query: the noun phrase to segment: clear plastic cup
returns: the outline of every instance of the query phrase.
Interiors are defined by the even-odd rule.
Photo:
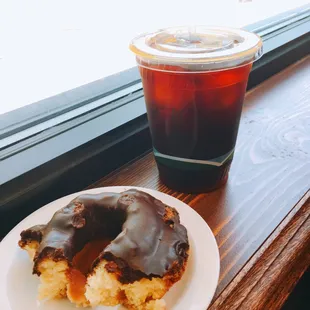
[[[135,53],[143,84],[145,99],[152,138],[155,158],[157,163],[161,180],[170,188],[185,192],[205,192],[213,190],[226,183],[234,152],[243,102],[249,75],[253,62],[262,55],[262,41],[257,35],[243,30],[227,28],[199,26],[195,27],[178,27],[165,29],[152,33],[140,35],[131,42],[130,49]]]

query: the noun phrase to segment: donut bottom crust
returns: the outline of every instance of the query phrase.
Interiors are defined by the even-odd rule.
[[[54,261],[48,257],[39,262],[38,269],[40,273],[40,285],[38,291],[38,299],[41,300],[67,298],[79,307],[94,307],[99,305],[112,306],[121,304],[131,310],[166,310],[165,302],[161,299],[173,284],[180,279],[185,269],[185,263],[178,270],[178,272],[172,275],[166,275],[162,278],[154,277],[150,279],[144,278],[132,283],[124,284],[117,280],[117,276],[113,273],[108,272],[105,267],[108,262],[105,260],[100,261],[91,274],[89,274],[84,283],[82,278],[80,277],[82,285],[77,286],[76,279],[72,280],[71,274],[73,269],[71,268],[66,260]],[[39,243],[32,241],[23,245],[23,249],[27,251],[32,261]]]

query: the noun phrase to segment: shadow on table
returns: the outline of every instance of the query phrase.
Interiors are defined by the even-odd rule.
[[[310,289],[310,269],[308,269],[304,274],[291,294],[288,299],[285,303],[281,310],[300,310],[309,309],[310,299],[309,291]]]

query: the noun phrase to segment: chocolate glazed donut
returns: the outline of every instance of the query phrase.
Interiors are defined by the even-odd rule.
[[[112,241],[100,254],[94,262],[92,269],[103,259],[117,264],[117,268],[123,271],[119,274],[119,281],[123,283],[129,283],[144,277],[162,277],[166,274],[177,272],[178,267],[187,261],[189,245],[186,228],[180,222],[179,216],[176,210],[167,206],[147,193],[132,189],[125,192],[119,193],[84,194],[71,201],[68,205],[56,212],[48,224],[36,226],[22,232],[20,243],[21,248],[29,240],[37,241],[39,246],[34,257],[34,264],[33,273],[40,275],[38,268],[40,261],[48,257],[54,261],[66,259],[70,265],[74,257],[89,242],[95,239],[106,238]],[[106,264],[108,272],[113,272],[113,265]]]

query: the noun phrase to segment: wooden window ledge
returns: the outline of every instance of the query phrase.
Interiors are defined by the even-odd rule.
[[[286,299],[310,263],[310,97],[310,56],[302,60],[269,79],[247,93],[239,132],[235,156],[227,185],[219,190],[205,194],[195,195],[176,192],[167,188],[160,182],[153,155],[149,153],[109,175],[89,187],[113,186],[117,185],[128,186],[140,186],[155,189],[171,195],[185,202],[202,216],[211,228],[215,236],[219,247],[221,260],[221,271],[218,287],[210,309],[280,309]]]

